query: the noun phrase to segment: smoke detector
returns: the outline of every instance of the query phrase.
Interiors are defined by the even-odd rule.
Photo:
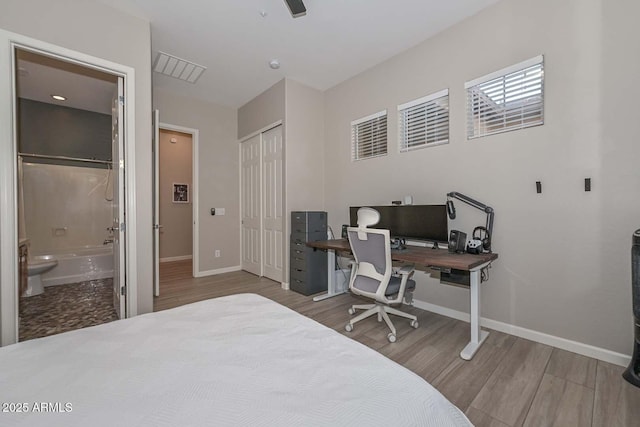
[[[269,62],[269,66],[270,68],[275,70],[280,68],[280,64],[278,60],[276,59],[274,59]]]

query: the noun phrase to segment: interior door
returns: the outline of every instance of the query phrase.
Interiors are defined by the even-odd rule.
[[[241,191],[242,195],[241,200],[242,204],[241,217],[242,259],[242,269],[257,275],[262,276],[261,207],[261,135],[257,135],[241,144]]]
[[[159,216],[160,211],[159,206],[159,149],[160,134],[159,123],[159,110],[154,110],[153,115],[153,126],[154,130],[153,137],[153,155],[154,159],[153,164],[153,176],[154,190],[153,197],[154,201],[153,218],[153,255],[154,273],[153,277],[154,283],[154,294],[156,297],[160,295],[159,282],[159,262],[160,228],[161,228]]]
[[[283,282],[283,157],[282,126],[278,126],[262,134],[262,157],[263,177],[262,184],[263,206],[263,241],[264,249],[263,256],[264,276],[278,282]]]
[[[112,157],[113,179],[113,220],[111,229],[113,233],[114,266],[113,287],[113,302],[118,318],[126,318],[125,300],[126,296],[125,269],[125,248],[124,239],[125,235],[124,184],[124,151],[123,134],[124,82],[123,77],[118,77],[118,94],[113,103],[112,112]]]

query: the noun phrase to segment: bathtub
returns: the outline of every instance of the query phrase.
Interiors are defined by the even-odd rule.
[[[53,258],[58,259],[58,265],[51,270],[41,275],[44,287],[58,285],[67,284],[113,277],[113,249],[112,245],[105,245],[103,246],[91,246],[74,249],[70,249],[60,250],[55,253],[36,255],[31,257],[34,261],[43,260],[49,260]]]

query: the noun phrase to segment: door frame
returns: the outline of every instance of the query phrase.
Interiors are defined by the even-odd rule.
[[[192,186],[191,190],[192,210],[192,277],[200,277],[199,262],[199,198],[198,194],[199,182],[199,169],[198,165],[199,141],[199,130],[197,129],[162,122],[158,122],[158,126],[159,132],[163,130],[180,132],[191,135],[192,149]],[[159,200],[159,194],[157,194],[157,186],[154,181],[154,200]],[[159,180],[159,164],[158,169],[154,173],[154,179]],[[159,137],[154,149],[157,149],[159,154]],[[158,259],[154,261],[154,271],[156,268],[156,263],[159,264],[159,255]],[[154,289],[154,295],[158,297],[159,293]],[[159,238],[157,244],[159,249]]]
[[[124,147],[126,173],[125,184],[125,208],[127,215],[124,247],[126,259],[125,274],[130,279],[126,284],[126,309],[128,318],[137,315],[137,247],[136,242],[137,224],[135,165],[135,74],[134,68],[72,50],[49,43],[0,29],[0,69],[10,71],[8,76],[0,78],[0,346],[16,343],[18,339],[18,239],[17,216],[17,138],[16,119],[17,115],[15,67],[15,52],[17,48],[95,69],[124,78],[125,103]]]

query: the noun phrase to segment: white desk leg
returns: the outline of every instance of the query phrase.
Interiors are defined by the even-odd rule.
[[[476,353],[480,346],[489,335],[489,331],[482,331],[480,325],[480,276],[481,270],[479,269],[470,272],[470,317],[471,337],[470,341],[460,354],[461,358],[467,360],[471,360],[475,353]]]
[[[313,301],[320,301],[339,295],[343,294],[347,292],[347,290],[336,292],[335,276],[334,272],[335,268],[335,250],[327,250],[327,274],[328,290],[326,294],[319,295],[313,298]]]

